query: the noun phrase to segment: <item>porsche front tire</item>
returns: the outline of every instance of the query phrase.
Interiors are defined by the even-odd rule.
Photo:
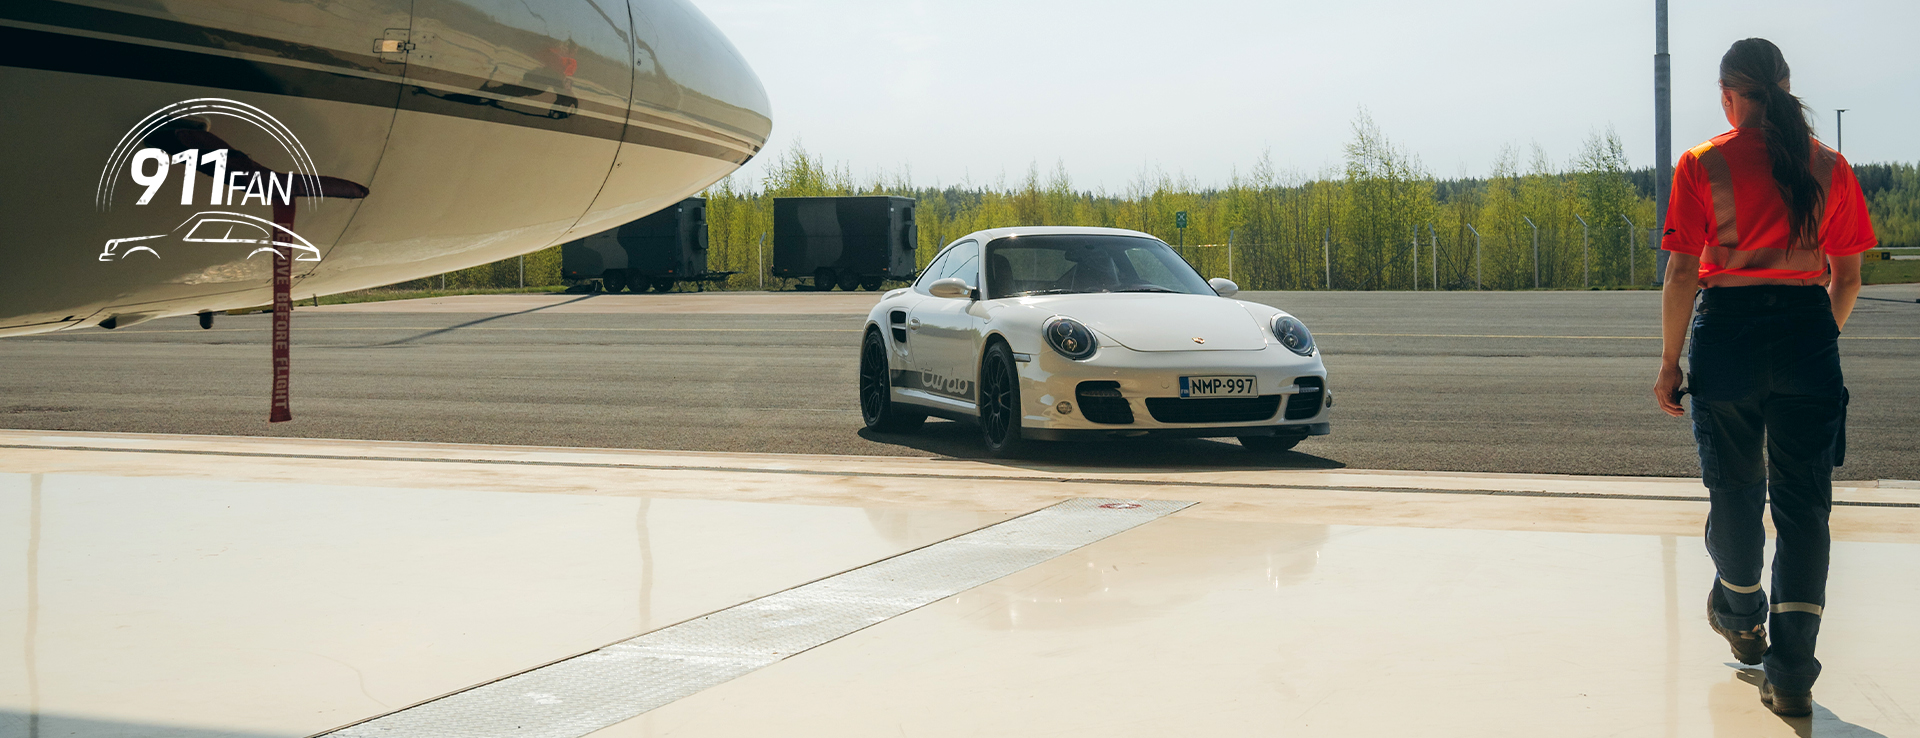
[[[1000,458],[1016,458],[1027,454],[1033,442],[1022,437],[1021,426],[1019,379],[1013,353],[1006,343],[995,342],[990,344],[982,359],[978,385],[979,392],[978,407],[983,444],[989,456]]]
[[[864,423],[868,429],[878,432],[900,433],[909,432],[921,427],[927,415],[904,409],[890,399],[891,372],[884,340],[878,330],[869,330],[863,343],[859,374],[860,405]]]

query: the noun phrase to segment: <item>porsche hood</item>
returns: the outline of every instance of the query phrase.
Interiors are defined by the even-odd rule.
[[[1076,295],[1051,305],[1055,313],[1081,322],[1101,335],[1129,349],[1146,352],[1261,350],[1267,345],[1265,332],[1259,322],[1236,301],[1208,295],[1180,295],[1157,293],[1124,293],[1096,295]]]

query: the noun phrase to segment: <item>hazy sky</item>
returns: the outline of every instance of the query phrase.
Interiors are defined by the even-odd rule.
[[[810,152],[849,166],[858,180],[908,167],[917,184],[1018,182],[1036,160],[1045,174],[1064,161],[1076,188],[1118,191],[1148,167],[1186,176],[1203,185],[1222,184],[1268,149],[1277,167],[1311,174],[1338,165],[1356,113],[1364,107],[1394,143],[1416,154],[1437,176],[1484,175],[1505,145],[1519,147],[1523,165],[1536,142],[1556,162],[1568,161],[1591,131],[1614,127],[1636,166],[1652,165],[1653,2],[1515,2],[1502,0],[1281,2],[1252,0],[1162,2],[1059,0],[694,0],[740,48],[767,87],[776,121],[768,150],[742,172],[757,182],[763,165],[799,139]],[[1759,35],[1780,45],[1793,69],[1793,89],[1815,108],[1818,135],[1833,142],[1833,108],[1846,107],[1845,152],[1852,161],[1920,161],[1920,54],[1915,51],[1920,1],[1810,2],[1673,2],[1670,9],[1674,154],[1727,129],[1715,87],[1719,56],[1736,39]]]

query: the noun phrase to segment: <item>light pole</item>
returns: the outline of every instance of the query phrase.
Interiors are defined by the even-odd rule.
[[[1849,109],[1836,109],[1836,148],[1839,153],[1844,153],[1844,140],[1843,115],[1841,115]]]
[[[1655,0],[1655,30],[1656,34],[1655,73],[1655,136],[1656,140],[1655,211],[1654,232],[1663,229],[1667,210],[1670,184],[1672,180],[1670,74],[1670,60],[1668,52],[1668,0]],[[1656,252],[1654,281],[1657,285],[1661,281],[1666,259],[1666,252]]]
[[[1537,290],[1541,287],[1540,274],[1539,239],[1538,228],[1529,217],[1523,216],[1523,218],[1533,230],[1533,250],[1534,286]]]
[[[1481,255],[1481,237],[1477,230],[1471,223],[1465,225],[1474,236],[1475,242],[1476,290],[1483,289],[1483,273]]]
[[[1589,230],[1587,222],[1577,214],[1573,216],[1583,225],[1583,288],[1590,288],[1590,261]]]
[[[1629,240],[1627,247],[1627,252],[1629,267],[1629,284],[1635,284],[1635,268],[1637,257],[1635,250],[1635,231],[1637,227],[1627,215],[1623,213],[1619,215],[1625,221],[1629,228],[1627,233]]]

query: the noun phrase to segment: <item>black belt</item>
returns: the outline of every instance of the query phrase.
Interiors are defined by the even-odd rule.
[[[1754,285],[1750,286],[1708,288],[1701,292],[1700,312],[1775,312],[1808,309],[1831,310],[1827,289],[1820,286]]]

